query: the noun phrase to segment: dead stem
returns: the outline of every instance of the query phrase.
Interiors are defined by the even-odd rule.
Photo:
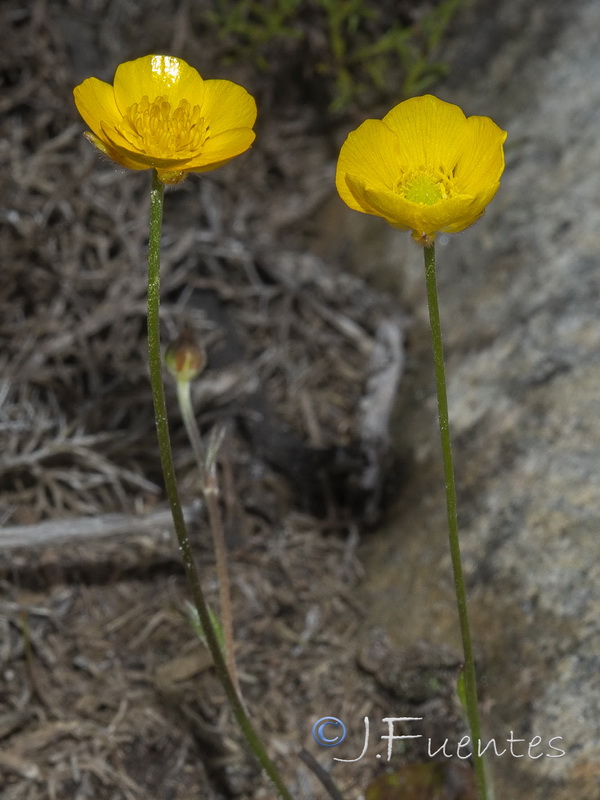
[[[235,652],[231,598],[227,552],[219,500],[219,489],[216,464],[218,451],[224,432],[211,435],[208,452],[205,453],[191,403],[190,381],[177,380],[177,394],[180,409],[186,430],[192,446],[199,470],[202,490],[208,510],[210,527],[213,539],[219,590],[219,597],[226,663],[233,683],[240,699],[241,695],[235,662]]]

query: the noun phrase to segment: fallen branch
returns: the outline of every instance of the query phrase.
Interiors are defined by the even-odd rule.
[[[163,509],[143,515],[132,515],[117,513],[106,514],[95,517],[82,517],[59,520],[52,520],[38,524],[14,526],[0,528],[0,550],[37,547],[51,544],[56,545],[121,536],[131,537],[141,535],[162,537],[166,531],[172,532],[172,521],[170,509]],[[183,509],[186,522],[190,523],[198,518],[201,504],[197,502]]]

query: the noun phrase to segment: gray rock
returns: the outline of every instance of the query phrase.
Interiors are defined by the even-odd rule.
[[[463,39],[467,81],[438,94],[461,105],[468,114],[488,114],[508,131],[507,166],[499,193],[478,225],[454,237],[438,237],[438,276],[447,358],[451,423],[456,461],[463,554],[469,582],[470,608],[479,657],[485,733],[502,744],[511,733],[527,742],[502,757],[492,759],[498,800],[595,799],[600,793],[600,276],[600,2],[577,0],[566,11],[551,3],[534,8],[517,0],[507,0],[498,12],[497,28],[481,28],[493,54],[482,75],[476,33],[473,46]],[[387,526],[365,544],[368,576],[364,588],[374,622],[384,621],[399,645],[423,638],[459,645],[446,540],[443,483],[440,472],[421,254],[406,235],[392,231],[376,220],[366,220],[363,230],[371,241],[377,226],[379,262],[389,270],[402,270],[402,300],[414,316],[412,340],[413,377],[405,382],[396,438],[411,470]],[[527,744],[537,734],[542,743],[528,755]]]

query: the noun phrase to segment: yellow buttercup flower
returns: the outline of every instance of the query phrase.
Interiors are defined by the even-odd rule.
[[[336,186],[341,197],[351,209],[382,217],[395,228],[413,231],[413,238],[423,243],[431,242],[436,232],[457,233],[477,221],[496,193],[504,166],[503,144],[507,135],[489,117],[474,116],[467,118],[458,106],[442,101],[430,95],[405,100],[391,110],[382,120],[367,120],[348,136],[340,151],[336,175]]]
[[[244,88],[228,80],[203,80],[197,71],[181,59],[171,56],[150,55],[118,65],[112,85],[92,77],[85,80],[74,89],[74,99],[79,112],[91,130],[85,135],[100,150],[121,166],[137,170],[155,168],[163,183],[178,183],[189,172],[205,172],[219,167],[247,150],[256,137],[252,130],[257,115],[255,100]]]

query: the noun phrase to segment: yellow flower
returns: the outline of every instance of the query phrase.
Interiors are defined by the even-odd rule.
[[[424,243],[430,242],[436,232],[457,233],[478,220],[496,193],[504,166],[503,144],[507,135],[490,118],[478,116],[466,117],[458,106],[444,102],[430,95],[405,100],[391,110],[382,120],[367,120],[348,136],[340,151],[336,175],[336,186],[341,197],[351,209],[382,217],[395,228],[413,230],[413,238]]]
[[[203,80],[198,72],[181,59],[170,56],[149,55],[119,65],[115,73],[114,86],[92,77],[85,80],[74,89],[74,99],[79,112],[91,130],[85,135],[100,150],[120,165],[137,170],[156,168],[159,178],[165,183],[178,183],[189,172],[203,172],[217,168],[248,149],[256,137],[252,129],[256,119],[256,105],[252,96],[241,86],[226,80]]]

